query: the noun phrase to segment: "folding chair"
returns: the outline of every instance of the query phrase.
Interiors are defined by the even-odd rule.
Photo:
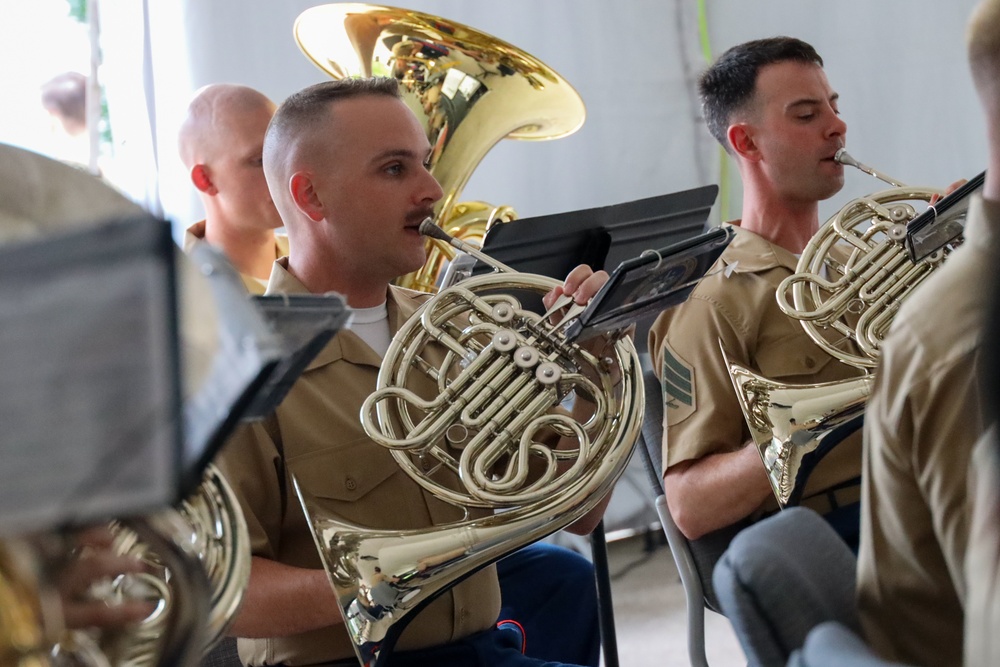
[[[640,450],[646,464],[654,494],[657,512],[680,576],[686,599],[688,631],[687,638],[689,659],[692,667],[708,667],[705,649],[705,607],[720,614],[721,608],[712,586],[712,570],[733,537],[745,524],[740,524],[720,530],[690,542],[678,529],[671,516],[664,493],[662,477],[662,446],[663,398],[660,381],[648,367],[644,372],[646,399],[646,409],[642,431],[643,446]]]

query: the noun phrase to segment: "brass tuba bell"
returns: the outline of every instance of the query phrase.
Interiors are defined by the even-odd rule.
[[[834,158],[888,183],[894,187],[851,201],[819,228],[804,250],[793,274],[781,282],[775,295],[782,312],[799,321],[815,343],[839,361],[864,371],[860,377],[834,382],[796,386],[779,384],[725,360],[752,437],[764,463],[774,495],[782,508],[796,503],[813,468],[845,434],[859,427],[875,377],[870,372],[878,364],[879,348],[898,309],[911,292],[939,266],[961,238],[915,263],[904,246],[907,223],[918,215],[915,202],[928,202],[942,191],[930,188],[907,186],[863,164],[841,149]]]
[[[430,170],[445,192],[434,208],[434,222],[452,236],[479,246],[492,223],[517,218],[511,207],[457,200],[471,175],[486,153],[501,139],[546,140],[570,135],[583,125],[586,113],[582,99],[567,81],[540,60],[491,35],[453,21],[407,9],[357,3],[340,3],[313,7],[300,14],[294,28],[295,39],[305,54],[321,69],[335,79],[356,75],[394,77],[399,83],[403,100],[422,122],[431,145]],[[432,293],[444,264],[456,255],[451,246],[427,239],[427,260],[422,268],[396,281],[402,286]]]
[[[561,324],[553,324],[549,315],[568,302],[564,299],[542,316],[526,309],[513,294],[543,295],[560,282],[545,277],[514,272],[467,245],[448,237],[428,217],[420,231],[449,242],[496,268],[498,273],[474,277],[447,288],[423,304],[395,335],[379,370],[377,391],[364,402],[361,416],[366,432],[376,442],[390,449],[396,462],[414,481],[436,497],[463,510],[466,519],[418,530],[375,530],[352,525],[320,509],[295,480],[295,486],[361,665],[384,665],[396,639],[418,610],[458,581],[515,550],[560,529],[587,513],[608,493],[626,465],[641,426],[644,398],[638,355],[628,337],[609,344],[599,358],[563,336]],[[571,393],[585,398],[594,406],[582,423],[554,409]],[[541,439],[543,434],[570,436],[580,444],[574,449],[553,449]]]

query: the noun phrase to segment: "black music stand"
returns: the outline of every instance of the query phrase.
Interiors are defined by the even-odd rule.
[[[265,417],[274,411],[283,400],[292,386],[311,361],[346,323],[351,312],[340,295],[297,295],[257,296],[251,299],[272,328],[282,338],[285,354],[248,409],[245,419],[251,420]]]
[[[188,253],[207,278],[219,324],[209,374],[196,393],[185,401],[185,454],[181,486],[182,496],[186,496],[200,484],[203,471],[239,422],[260,419],[273,412],[311,360],[347,321],[349,311],[342,297],[335,295],[318,296],[307,295],[249,298],[237,271],[219,251],[206,243],[198,243]]]
[[[346,320],[348,310],[337,296],[291,298],[260,308],[247,295],[238,274],[219,252],[204,244],[192,250],[193,266],[174,245],[169,223],[138,212],[135,216],[73,231],[57,231],[44,238],[0,247],[0,435],[0,535],[50,530],[61,526],[148,514],[185,498],[200,484],[203,470],[238,422],[274,408],[306,365]],[[199,334],[197,315],[207,315]]]
[[[656,250],[696,236],[703,232],[718,192],[718,185],[710,186],[604,207],[517,220],[494,226],[484,239],[483,252],[517,271],[538,274],[561,280],[578,264],[588,264],[594,269],[612,270],[625,261],[637,258],[646,250]],[[590,536],[598,595],[602,644],[605,667],[615,667],[619,665],[603,520]],[[490,273],[491,268],[477,262],[473,274]],[[530,299],[521,301],[530,308]]]
[[[43,239],[0,247],[0,437],[0,534],[43,531],[63,525],[145,513],[170,504],[178,498],[183,433],[179,419],[181,399],[174,251],[169,224],[146,216],[139,216],[79,231],[58,231]]]
[[[697,235],[705,230],[707,221],[718,192],[718,185],[709,186],[603,207],[516,220],[493,226],[484,240],[483,252],[518,271],[562,279],[578,264],[588,264],[594,269],[612,270],[625,261],[639,256],[645,250],[662,248]],[[488,273],[490,268],[477,264],[473,273]]]

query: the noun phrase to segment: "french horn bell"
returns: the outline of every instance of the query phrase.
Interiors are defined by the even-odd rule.
[[[780,310],[798,321],[812,340],[835,359],[863,371],[858,377],[835,382],[788,386],[758,375],[726,358],[725,362],[745,418],[780,507],[798,504],[807,478],[822,458],[845,436],[860,426],[874,381],[873,369],[877,366],[881,344],[901,303],[942,263],[961,238],[914,263],[904,245],[907,223],[918,215],[916,206],[943,194],[940,190],[906,185],[857,161],[841,148],[834,159],[890,184],[892,188],[852,200],[820,227],[804,249],[793,274],[781,282],[775,294]]]
[[[402,470],[430,494],[462,510],[463,520],[419,530],[374,530],[350,524],[320,508],[296,480],[292,479],[361,665],[384,665],[400,632],[419,609],[460,580],[517,549],[570,524],[596,506],[611,489],[627,463],[641,425],[645,399],[638,357],[630,338],[616,339],[599,357],[563,337],[561,323],[527,309],[512,292],[543,295],[560,282],[545,277],[514,272],[461,241],[450,238],[428,218],[420,231],[442,239],[496,268],[496,273],[472,277],[445,289],[424,303],[394,336],[380,369],[377,389],[363,404],[361,418],[369,438],[390,450]],[[593,405],[582,422],[556,409],[571,394]],[[572,449],[557,449],[546,444],[545,433],[572,437],[580,444]]]

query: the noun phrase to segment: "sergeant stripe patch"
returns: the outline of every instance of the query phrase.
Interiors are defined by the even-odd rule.
[[[694,373],[692,367],[686,363],[668,345],[664,343],[661,370],[661,382],[667,408],[671,410],[683,409],[687,412],[695,408]]]

